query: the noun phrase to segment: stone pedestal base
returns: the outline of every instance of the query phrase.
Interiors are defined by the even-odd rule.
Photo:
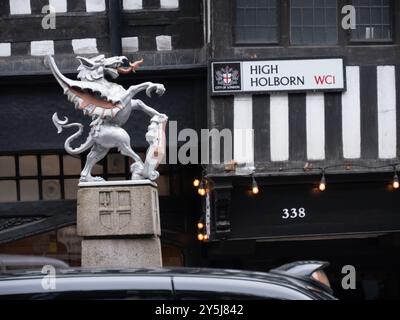
[[[162,267],[160,236],[161,232],[159,214],[158,192],[154,183],[145,180],[140,182],[127,182],[81,183],[78,191],[77,214],[77,226],[78,234],[84,238],[82,242],[82,267],[132,268]]]
[[[82,240],[82,266],[87,267],[116,268],[135,268],[158,267],[162,267],[161,246],[159,238],[139,239],[110,239]]]

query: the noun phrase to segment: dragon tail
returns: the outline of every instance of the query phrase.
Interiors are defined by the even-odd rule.
[[[66,116],[63,121],[59,119],[57,113],[54,113],[53,117],[52,118],[54,124],[57,129],[59,135],[63,130],[65,128],[78,127],[78,131],[72,135],[66,140],[64,145],[65,149],[68,153],[72,155],[76,155],[80,154],[88,149],[93,146],[94,143],[90,135],[88,137],[86,141],[80,147],[76,148],[72,148],[71,145],[72,142],[82,135],[83,129],[83,125],[79,123],[76,123],[68,124],[68,119]]]

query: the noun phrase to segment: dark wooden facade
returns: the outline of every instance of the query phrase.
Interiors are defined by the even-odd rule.
[[[236,42],[235,27],[236,1],[215,0],[211,2],[210,59],[219,61],[274,60],[343,57],[345,62],[347,87],[345,92],[306,93],[248,94],[236,94],[214,97],[209,90],[208,127],[220,130],[227,128],[233,131],[233,157],[223,159],[223,139],[221,143],[222,164],[208,165],[208,176],[214,191],[210,193],[211,205],[211,237],[215,239],[258,238],[257,234],[251,231],[260,227],[260,220],[247,221],[246,210],[253,210],[254,217],[273,214],[265,207],[272,200],[271,208],[290,206],[289,190],[292,184],[299,185],[307,192],[316,188],[324,171],[329,183],[337,183],[346,189],[346,183],[353,182],[367,194],[370,186],[362,181],[380,181],[383,187],[389,185],[400,162],[400,98],[399,94],[400,50],[400,4],[392,0],[393,28],[393,41],[363,43],[351,41],[349,30],[345,30],[340,27],[342,19],[341,8],[352,1],[337,0],[338,41],[333,45],[292,45],[290,38],[290,0],[278,1],[279,19],[279,36],[275,44],[240,44]],[[251,176],[246,176],[226,165],[230,159],[248,167],[255,167],[254,176],[261,190],[258,206],[245,205],[252,182]],[[254,140],[244,150],[240,150],[240,143],[235,144],[237,128],[254,130]],[[268,229],[273,226],[267,226],[261,238],[291,236],[292,230],[277,227],[276,232]],[[269,186],[282,185],[282,198],[271,199],[267,194]],[[245,234],[236,235],[232,227],[241,229],[245,222],[255,227]],[[400,210],[395,200],[399,196],[395,194],[389,212]],[[312,225],[306,234],[318,234],[319,226]],[[377,205],[384,211],[386,200],[377,200]],[[340,196],[336,195],[332,199],[326,198],[326,207],[329,203]],[[243,197],[244,204],[238,205],[238,197]],[[382,219],[397,224],[383,214]],[[230,224],[239,217],[244,220],[236,220],[236,227]],[[343,198],[344,202],[350,205],[352,200]],[[329,223],[333,216],[324,222]]]
[[[41,14],[43,6],[49,3],[48,1],[36,0],[27,1],[26,7],[29,3],[30,14],[11,14],[9,0],[0,3],[0,43],[10,44],[11,52],[10,57],[3,57],[0,62],[0,76],[14,76],[22,74],[45,74],[49,72],[42,63],[43,58],[32,54],[32,42],[47,41],[53,41],[52,47],[63,72],[75,72],[77,64],[74,58],[73,40],[88,39],[95,40],[95,44],[99,53],[110,54],[111,48],[110,42],[108,0],[97,2],[103,3],[104,11],[88,12],[87,0],[67,1],[67,12],[57,13],[55,23],[55,29],[43,29],[42,21],[46,14]],[[144,0],[142,9],[132,10],[125,10],[121,4],[119,31],[122,38],[138,37],[138,50],[134,52],[123,52],[131,58],[144,58],[145,62],[143,70],[149,69],[188,68],[203,66],[206,60],[203,51],[203,8],[202,1],[179,1],[179,7],[170,9],[166,8],[160,8],[160,1],[150,1]],[[172,50],[158,52],[156,36],[165,35],[170,37]]]
[[[12,165],[12,169],[0,174],[0,184],[4,195],[0,203],[0,243],[7,243],[23,238],[74,224],[76,220],[76,201],[70,197],[66,181],[78,181],[78,172],[67,174],[65,163],[66,155],[63,149],[65,136],[58,136],[51,124],[51,115],[56,112],[88,125],[87,120],[70,105],[43,62],[46,51],[52,52],[62,72],[71,78],[76,77],[77,55],[94,56],[98,54],[109,56],[115,51],[112,45],[110,1],[73,0],[65,1],[66,7],[56,14],[56,29],[42,29],[42,8],[50,1],[38,0],[23,1],[21,7],[15,8],[13,0],[0,2],[0,116],[3,124],[0,130],[0,158]],[[131,60],[145,59],[140,71],[130,76],[123,76],[117,81],[125,86],[147,81],[159,82],[165,84],[167,91],[163,98],[147,99],[144,94],[140,96],[145,102],[168,115],[171,121],[177,121],[178,130],[189,128],[199,131],[206,126],[206,60],[204,44],[204,10],[203,1],[162,1],[158,0],[128,1],[117,0],[121,6],[117,21],[122,51],[115,54],[125,55]],[[188,254],[184,259],[188,265],[195,257],[195,224],[201,212],[201,205],[190,183],[199,170],[196,166],[164,165],[160,169],[164,178],[162,184],[169,190],[160,199],[163,243],[173,245]],[[147,118],[141,114],[135,114],[126,126],[127,132],[138,137],[132,142],[135,149],[142,153],[148,147],[145,138]],[[118,173],[111,173],[109,157],[100,164],[102,175],[111,179],[126,179],[129,175],[129,162],[123,159]],[[45,157],[54,157],[58,169],[56,173],[47,173]],[[29,158],[35,160],[34,173],[25,173],[23,161]],[[47,183],[52,183],[56,191],[55,199],[48,199]],[[34,185],[33,200],[26,201],[32,196],[25,187]],[[133,9],[128,6],[138,3],[142,6]],[[164,44],[159,43],[158,36],[164,36]],[[84,162],[84,156],[77,161]]]

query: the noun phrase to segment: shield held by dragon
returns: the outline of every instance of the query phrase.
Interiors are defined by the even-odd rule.
[[[76,149],[71,146],[72,142],[81,136],[83,131],[83,125],[79,123],[69,123],[68,118],[61,120],[55,112],[52,119],[59,133],[68,128],[78,128],[77,132],[66,139],[64,146],[66,151],[72,155],[78,155],[90,149],[85,166],[81,173],[80,182],[88,182],[105,181],[99,177],[93,177],[91,173],[94,165],[105,157],[111,148],[118,148],[122,155],[132,158],[134,162],[131,168],[132,180],[139,180],[146,179],[155,180],[160,176],[156,169],[164,157],[166,145],[165,130],[168,119],[167,116],[146,105],[143,101],[134,98],[139,92],[144,91],[150,98],[153,91],[160,96],[164,94],[166,88],[161,84],[147,82],[132,86],[126,89],[120,85],[106,80],[106,74],[115,80],[121,74],[127,74],[136,71],[144,60],[129,63],[129,67],[122,67],[129,60],[123,56],[105,58],[104,54],[93,58],[77,57],[80,63],[78,70],[78,80],[72,80],[64,76],[57,66],[53,57],[49,55],[45,58],[45,62],[62,88],[69,101],[75,105],[75,109],[83,111],[84,115],[90,116],[92,120],[89,134],[85,142]],[[139,110],[144,112],[152,118],[146,136],[149,146],[144,163],[131,147],[130,136],[122,127],[129,119],[132,112]]]

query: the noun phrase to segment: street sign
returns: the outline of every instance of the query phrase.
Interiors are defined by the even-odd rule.
[[[345,91],[345,73],[344,62],[342,58],[329,58],[327,59],[301,59],[279,60],[228,61],[211,63],[212,94],[252,93],[253,92],[282,92],[331,91]]]

